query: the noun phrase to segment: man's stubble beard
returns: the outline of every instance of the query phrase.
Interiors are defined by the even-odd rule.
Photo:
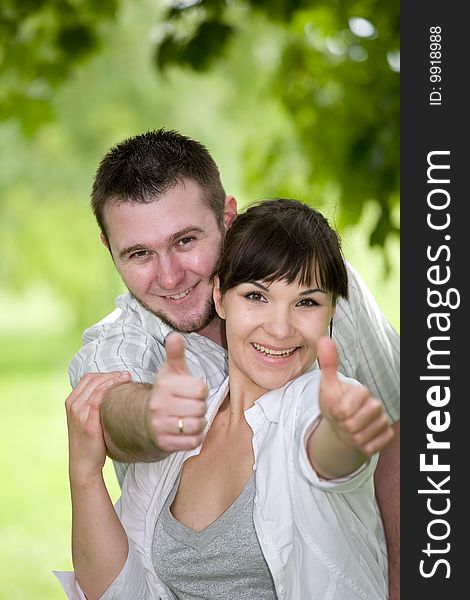
[[[140,298],[133,294],[132,290],[129,290],[130,295],[144,308],[149,312],[160,319],[161,321],[174,330],[183,333],[199,332],[210,324],[216,316],[216,312],[212,297],[208,299],[204,307],[204,311],[197,318],[187,322],[177,323],[172,320],[165,314],[154,310]]]

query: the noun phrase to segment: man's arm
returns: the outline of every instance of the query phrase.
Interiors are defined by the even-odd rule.
[[[400,594],[400,421],[393,424],[394,438],[388,447],[381,452],[375,476],[376,495],[383,521],[387,544],[389,565],[389,600],[400,600]]]
[[[166,355],[164,342],[165,332],[156,318],[148,314],[127,294],[117,300],[118,308],[110,315],[84,332],[82,348],[75,354],[68,368],[71,386],[75,389],[88,373],[98,372],[125,371],[130,374],[132,381],[120,389],[109,390],[103,402],[101,414],[108,454],[113,460],[125,463],[140,461],[147,462],[163,459],[171,451],[187,448],[195,439],[190,439],[191,434],[200,433],[194,419],[200,415],[193,415],[186,402],[181,408],[181,396],[175,400],[182,374],[184,387],[189,376],[184,360],[177,354],[173,369],[168,365],[164,368]],[[121,483],[125,471],[125,466],[115,463],[116,473]],[[185,417],[184,434],[178,434],[178,421],[179,417]],[[176,416],[171,409],[172,402],[180,412]],[[172,381],[179,368],[181,372],[176,382]],[[193,386],[196,391],[202,386],[199,381]],[[190,378],[190,385],[195,382]],[[158,372],[163,373],[156,378]]]
[[[127,383],[118,388],[110,390],[105,396],[101,409],[101,417],[108,456],[114,460],[125,463],[158,461],[166,457],[169,453],[157,447],[146,426],[146,414],[152,388],[151,384],[133,383]]]
[[[400,600],[400,519],[399,515],[400,495],[400,449],[399,445],[400,383],[400,352],[399,335],[388,321],[380,309],[367,286],[357,272],[348,265],[350,296],[349,302],[338,306],[335,316],[333,335],[337,339],[341,359],[346,361],[340,365],[340,371],[366,385],[373,395],[383,401],[387,412],[392,421],[395,435],[390,445],[382,451],[375,475],[376,494],[384,526],[388,550],[389,572],[389,600]],[[348,371],[348,356],[355,356]]]
[[[166,358],[155,379],[154,385],[134,383],[123,384],[118,388],[110,390],[104,399],[101,409],[101,416],[108,455],[115,460],[123,462],[152,462],[164,458],[171,452],[196,448],[202,441],[202,433],[206,424],[205,418],[206,400],[208,389],[204,382],[190,374],[185,363],[183,338],[177,334],[171,334],[166,341]],[[183,431],[179,430],[179,419],[183,419]]]

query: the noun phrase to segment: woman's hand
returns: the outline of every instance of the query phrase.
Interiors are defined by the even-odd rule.
[[[349,475],[359,468],[370,456],[385,447],[393,437],[393,430],[385,413],[381,402],[371,396],[367,388],[347,383],[338,378],[337,369],[337,356],[335,343],[329,338],[324,337],[319,340],[317,346],[321,375],[319,394],[319,404],[323,418],[311,434],[307,442],[307,450],[310,462],[318,475],[326,479],[331,479]]]
[[[372,396],[366,387],[349,384],[339,380],[337,374],[337,356],[336,347],[332,339],[326,337],[319,340],[318,349],[318,354],[322,376],[320,386],[320,407],[323,417],[327,419],[337,436],[348,446],[355,449],[368,457],[387,446],[393,437],[393,430],[384,409],[382,402]]]
[[[69,451],[69,473],[71,480],[86,483],[89,479],[101,474],[106,458],[106,448],[100,418],[100,406],[107,391],[111,388],[130,381],[130,374],[126,372],[112,372],[110,373],[89,373],[85,375],[67,398],[65,403],[68,429]]]

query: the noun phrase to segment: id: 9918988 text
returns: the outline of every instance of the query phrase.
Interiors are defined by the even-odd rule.
[[[429,29],[429,80],[432,85],[431,91],[429,95],[429,102],[430,106],[441,106],[442,100],[442,86],[440,85],[442,80],[442,65],[441,26],[431,26]]]

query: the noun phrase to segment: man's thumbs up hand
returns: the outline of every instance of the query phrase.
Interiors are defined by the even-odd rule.
[[[190,374],[186,364],[184,353],[184,338],[180,335],[176,333],[171,333],[167,338],[165,342],[166,356],[166,360],[165,364],[169,370],[182,374]]]
[[[166,359],[156,377],[147,406],[146,422],[149,433],[155,445],[162,450],[168,452],[193,449],[203,442],[203,431],[206,425],[206,401],[208,393],[207,385],[201,380],[191,375],[187,367],[184,354],[184,339],[179,333],[171,333],[166,339]]]

